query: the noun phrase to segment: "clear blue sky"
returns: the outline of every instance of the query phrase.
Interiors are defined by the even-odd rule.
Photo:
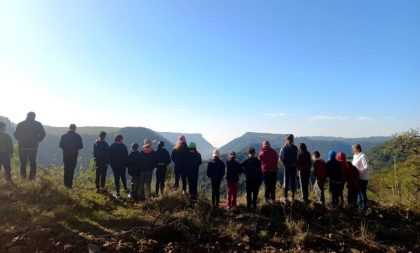
[[[143,126],[160,131],[200,132],[214,144],[218,146],[248,131],[280,133],[294,133],[298,135],[364,136],[385,135],[420,127],[420,5],[419,1],[233,1],[29,1],[0,1],[0,113],[16,122],[24,119],[27,111],[34,110],[43,124],[65,126],[73,122],[78,125]]]

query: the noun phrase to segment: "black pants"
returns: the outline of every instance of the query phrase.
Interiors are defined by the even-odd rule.
[[[213,180],[211,181],[212,191],[212,202],[213,206],[218,206],[220,201],[220,189],[221,181],[219,180]]]
[[[129,189],[127,188],[126,175],[126,168],[124,167],[113,167],[111,166],[113,171],[114,177],[115,190],[118,195],[120,192],[120,181],[121,179],[124,188],[125,190]]]
[[[28,160],[29,160],[30,168],[29,179],[34,179],[36,176],[37,163],[36,165],[37,150],[35,149],[28,150],[26,149],[24,150],[20,150],[19,152],[20,168],[20,172],[22,177],[25,178],[27,177],[27,173],[26,169]]]
[[[292,193],[292,197],[294,197],[296,190],[296,166],[291,166],[293,167],[288,167],[285,169],[284,182],[284,197],[287,198],[288,196],[288,190],[290,189]]]
[[[272,171],[268,172],[264,172],[264,176],[265,192],[265,199],[267,200],[271,198],[274,202],[275,200],[275,195],[277,179],[277,171]]]
[[[250,208],[256,208],[257,206],[258,195],[261,183],[254,180],[247,180],[246,183],[247,196],[246,194],[247,202],[247,207]]]
[[[357,202],[359,191],[358,189],[348,189],[347,201],[348,201],[349,206],[354,208],[357,207]]]
[[[182,184],[182,190],[185,191],[186,191],[187,187],[187,180],[186,169],[184,168],[180,168],[176,166],[174,171],[175,175],[175,183],[174,188],[175,190],[178,189],[179,185],[179,181],[181,178]]]
[[[302,192],[302,197],[303,201],[308,201],[309,199],[309,181],[310,171],[308,170],[303,170],[299,172],[300,181]]]
[[[132,176],[131,193],[132,198],[136,201],[138,201],[140,200],[139,196],[140,186],[140,176]]]
[[[167,170],[166,166],[158,166],[157,170],[156,171],[156,182],[155,191],[158,196],[159,192],[159,188],[160,189],[160,193],[163,194],[165,185],[166,175]]]
[[[193,170],[188,173],[188,182],[189,192],[191,199],[196,199],[197,197],[198,178],[198,170]]]
[[[77,155],[75,155],[70,156],[64,156],[63,160],[64,164],[64,185],[68,188],[72,188],[73,184],[73,181],[74,173],[77,163]]]
[[[97,160],[95,162],[96,171],[96,175],[95,180],[96,189],[104,188],[105,186],[107,170],[107,166],[108,167],[105,161]]]
[[[341,182],[340,184],[339,191],[338,196],[339,194],[339,202],[340,206],[343,206],[344,204],[344,191],[345,183]]]
[[[8,153],[0,153],[0,171],[2,167],[2,165],[5,170],[5,177],[7,180],[11,180],[11,165],[10,154]]]
[[[338,206],[339,202],[340,184],[342,183],[338,182],[331,182],[330,180],[329,189],[330,193],[331,205],[333,208]]]

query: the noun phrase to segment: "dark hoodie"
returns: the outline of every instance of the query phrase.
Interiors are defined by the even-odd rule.
[[[242,164],[242,166],[244,169],[246,175],[246,179],[247,183],[256,182],[261,183],[263,180],[263,175],[261,167],[261,161],[255,157],[253,157],[246,159]]]
[[[213,181],[221,181],[223,178],[225,174],[225,165],[219,158],[215,158],[210,162],[208,163],[207,172],[207,176]]]
[[[335,151],[331,151],[328,153],[327,172],[327,176],[330,180],[331,182],[336,183],[340,183],[341,179],[341,167],[340,163],[336,160],[336,153]]]
[[[202,160],[201,155],[197,150],[191,150],[188,156],[187,161],[187,173],[190,174],[197,174],[199,170],[200,165],[202,164]]]
[[[182,143],[181,146],[178,147],[178,149],[173,149],[171,156],[172,161],[175,163],[175,168],[178,169],[186,169],[188,156],[190,152],[189,149],[189,148],[186,143]]]
[[[227,161],[226,160],[226,165],[227,169],[226,176],[227,182],[231,183],[235,183],[239,181],[239,175],[244,172],[244,171],[240,163],[238,163],[235,159],[231,159]]]
[[[139,151],[137,149],[136,151],[132,151],[130,155],[128,157],[127,164],[128,170],[128,174],[133,177],[137,177],[140,176],[142,162],[141,164],[141,156]]]

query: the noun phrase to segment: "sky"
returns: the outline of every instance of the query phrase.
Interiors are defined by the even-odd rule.
[[[64,0],[14,1],[0,0],[0,114],[16,122],[23,120],[28,111],[35,111],[39,121],[46,125],[67,127],[71,122],[81,126],[143,126],[154,130],[188,133],[202,133],[214,146],[220,146],[247,132],[292,133],[298,136],[331,136],[354,137],[388,135],[420,127],[420,2],[416,0],[327,1],[295,0],[239,1],[198,1],[194,0],[160,1],[134,1]]]

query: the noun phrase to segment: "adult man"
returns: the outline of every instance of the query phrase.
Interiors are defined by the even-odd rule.
[[[36,115],[34,112],[29,112],[26,119],[18,124],[14,133],[14,136],[18,142],[20,165],[20,171],[22,178],[26,179],[27,175],[26,168],[28,159],[30,164],[30,168],[29,179],[31,180],[35,179],[37,166],[36,161],[38,145],[45,137],[46,133],[41,123],[37,121],[35,121]]]
[[[72,123],[69,127],[69,131],[66,134],[62,135],[59,146],[63,151],[64,173],[64,184],[68,189],[72,188],[73,182],[74,173],[77,163],[78,154],[79,150],[83,148],[82,138],[76,131],[76,125]]]

